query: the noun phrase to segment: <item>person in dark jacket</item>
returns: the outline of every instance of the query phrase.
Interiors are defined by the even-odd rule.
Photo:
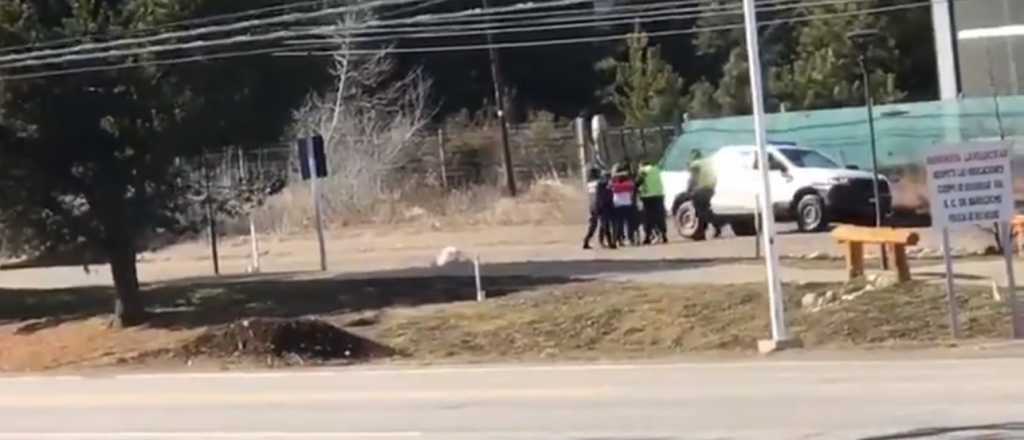
[[[589,171],[587,186],[590,213],[587,233],[584,239],[583,249],[591,249],[590,242],[595,232],[598,233],[600,245],[613,249],[617,247],[612,235],[613,229],[612,206],[612,195],[607,174],[602,172],[599,168],[594,167]]]

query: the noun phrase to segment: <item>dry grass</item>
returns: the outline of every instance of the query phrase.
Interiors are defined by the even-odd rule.
[[[673,286],[593,282],[548,287],[530,293],[483,303],[401,310],[389,314],[366,333],[379,342],[421,359],[493,360],[543,358],[590,358],[655,357],[703,351],[750,351],[769,331],[766,296],[761,285],[719,286]],[[812,313],[799,310],[799,299],[804,293],[824,291],[826,286],[789,287],[787,303],[791,326],[809,347],[848,347],[870,345],[932,344],[949,340],[946,306],[940,286],[912,284],[880,291]],[[1005,308],[984,295],[984,289],[966,289],[962,301],[965,335],[970,338],[998,338],[1007,336],[1010,322]]]
[[[325,224],[339,227],[366,224],[410,224],[436,228],[443,224],[446,228],[459,226],[528,225],[577,223],[584,221],[587,207],[586,196],[578,186],[556,180],[541,180],[532,184],[523,194],[516,198],[505,197],[501,188],[484,185],[470,188],[447,191],[428,185],[410,185],[395,194],[383,198],[375,205],[362,209],[344,209],[337,207],[325,210]],[[312,227],[313,209],[308,186],[294,185],[273,197],[255,214],[258,229],[281,235],[307,231]],[[234,233],[248,233],[248,223],[226,229]]]
[[[28,331],[32,324],[19,323],[0,326],[0,372],[21,372],[73,368],[99,367],[130,362],[145,357],[149,354],[172,347],[182,346],[198,334],[197,330],[142,328],[124,330],[109,328],[110,319],[105,317],[96,317],[66,322],[38,331]]]
[[[514,278],[489,280],[496,298],[483,303],[472,302],[472,282],[467,279],[439,278],[377,281],[253,282],[182,290],[173,286],[152,293],[163,302],[181,309],[154,321],[151,327],[126,330],[109,329],[103,315],[76,314],[57,320],[21,321],[0,327],[0,371],[20,371],[124,365],[168,365],[167,353],[196,352],[197,335],[214,333],[250,318],[315,316],[367,339],[369,343],[417,362],[452,361],[472,362],[549,359],[594,359],[653,358],[700,352],[752,353],[756,340],[769,334],[768,307],[763,285],[687,286]],[[808,292],[819,293],[841,287],[823,285],[789,286],[787,304],[790,327],[811,348],[917,347],[949,343],[947,312],[941,285],[913,283],[868,293],[854,300],[837,303],[814,312],[799,309],[799,297]],[[1009,333],[1009,316],[1004,304],[994,302],[984,288],[962,287],[960,302],[966,337],[977,340],[1006,338]],[[227,355],[199,358],[199,363],[216,367],[237,365],[237,358]],[[184,365],[180,355],[171,365]]]

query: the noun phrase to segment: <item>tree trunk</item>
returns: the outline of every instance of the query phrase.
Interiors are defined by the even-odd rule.
[[[109,250],[109,255],[111,270],[116,292],[115,307],[113,325],[119,327],[128,327],[141,324],[145,319],[140,293],[136,264],[136,253],[133,246],[129,243],[120,243]]]

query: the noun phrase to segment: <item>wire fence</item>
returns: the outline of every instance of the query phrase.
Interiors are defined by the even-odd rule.
[[[505,180],[505,170],[500,133],[496,126],[470,127],[430,127],[417,134],[410,148],[409,159],[393,172],[388,183],[396,188],[411,182],[421,185],[432,185],[444,190],[457,190],[479,185],[501,185]],[[272,193],[296,181],[299,172],[297,146],[275,145],[263,148],[249,149],[229,147],[207,152],[201,157],[187,160],[194,188],[209,190],[213,199],[244,198],[244,194],[255,192]],[[568,179],[578,177],[582,169],[579,140],[571,124],[549,124],[540,126],[526,124],[509,127],[508,139],[516,180],[525,186],[542,179]],[[659,161],[679,133],[673,125],[648,128],[612,127],[604,131],[596,149],[602,163],[609,165],[624,161]],[[594,161],[594,147],[588,139],[585,154],[587,165]]]

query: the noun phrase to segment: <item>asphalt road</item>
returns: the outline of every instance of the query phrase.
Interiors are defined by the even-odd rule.
[[[0,379],[0,439],[406,439],[636,439],[797,439],[1024,438],[1024,361],[1015,359],[982,360],[867,361],[761,361],[737,363],[478,367],[418,369],[355,369],[290,371],[241,374],[225,373],[91,377],[10,377]]]

